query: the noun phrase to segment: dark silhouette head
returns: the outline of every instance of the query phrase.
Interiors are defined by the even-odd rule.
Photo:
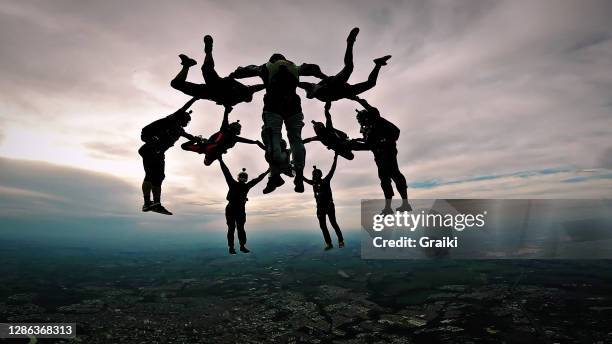
[[[315,132],[317,135],[321,135],[324,133],[325,129],[325,125],[321,122],[319,122],[312,120],[311,123],[312,121],[313,128]]]
[[[270,57],[269,62],[273,63],[278,61],[281,60],[288,60],[282,54],[278,53],[275,53]]]
[[[192,113],[192,110],[187,111],[183,111],[172,114],[174,118],[181,127],[186,127],[191,120],[191,116],[189,115]]]
[[[237,122],[233,122],[229,124],[229,131],[236,135],[240,135],[241,131],[241,125],[239,120],[235,121]]]
[[[238,181],[241,183],[246,183],[248,179],[248,175],[245,168],[242,168],[242,170],[238,175]]]
[[[315,166],[317,165],[314,165],[313,168],[312,176],[313,180],[321,180],[322,176],[322,171]]]

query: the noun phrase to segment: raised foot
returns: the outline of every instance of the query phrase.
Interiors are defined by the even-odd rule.
[[[387,65],[387,61],[392,57],[391,55],[388,55],[381,57],[373,60],[376,65],[380,65],[382,66]]]
[[[326,246],[324,248],[325,252],[326,251],[333,249],[333,245],[330,243],[331,244],[326,244]]]
[[[204,42],[205,48],[204,46],[205,53],[210,53],[212,52],[213,44],[213,40],[212,36],[208,35],[205,35],[203,40]]]
[[[249,253],[250,251],[249,249],[244,246],[240,246],[240,249],[239,250],[244,253]]]
[[[236,249],[235,251],[234,247],[230,247],[229,250],[229,254],[235,255],[236,253],[237,255]]]
[[[358,27],[354,27],[350,32],[347,38],[347,41],[350,42],[354,42],[356,40],[356,36],[357,36],[359,32],[359,28]]]
[[[193,59],[184,54],[179,54],[181,55],[178,55],[181,61],[181,65],[186,66],[184,67],[189,67],[193,66],[197,64],[197,62]]]
[[[345,246],[345,245],[344,241],[340,241],[338,245],[339,248],[344,248]]]

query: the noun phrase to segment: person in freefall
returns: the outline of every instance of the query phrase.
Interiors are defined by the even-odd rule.
[[[222,155],[224,154],[238,143],[255,144],[264,149],[266,148],[261,141],[247,139],[240,136],[242,125],[237,121],[229,123],[229,114],[233,108],[226,106],[221,127],[219,131],[210,136],[210,138],[206,140],[198,137],[193,140],[189,140],[181,145],[182,149],[199,153],[200,154],[205,154],[204,164],[208,166]]]
[[[288,140],[291,148],[293,167],[295,171],[294,190],[299,193],[304,192],[303,179],[303,171],[306,153],[302,140],[301,134],[304,123],[300,97],[295,93],[300,76],[314,76],[320,78],[325,77],[317,65],[309,64],[296,65],[280,54],[276,53],[270,57],[268,62],[262,65],[252,65],[244,67],[239,67],[229,76],[235,78],[260,77],[264,82],[266,89],[264,97],[262,137],[270,158],[270,166],[281,164],[283,158],[281,152],[282,126],[286,126]],[[264,193],[270,193],[285,182],[282,179],[278,168],[273,168]]]
[[[328,173],[324,178],[321,170],[313,166],[312,180],[305,177],[304,181],[309,184],[312,185],[317,207],[317,216],[321,230],[322,231],[325,243],[325,251],[333,248],[332,241],[326,223],[328,217],[330,222],[330,223],[334,229],[338,240],[338,247],[343,248],[344,246],[344,241],[342,233],[336,219],[334,202],[330,183],[336,169],[338,154],[335,153],[333,163]]]
[[[220,156],[218,160],[229,189],[226,198],[228,202],[225,211],[226,221],[228,228],[227,236],[229,251],[230,254],[236,254],[234,246],[234,234],[237,228],[238,234],[238,238],[241,252],[247,253],[251,252],[246,246],[247,239],[245,230],[246,216],[246,212],[245,207],[248,200],[247,196],[250,189],[260,182],[268,174],[269,169],[251,181],[248,181],[248,175],[244,167],[238,175],[238,182],[233,178],[228,168]]]
[[[406,179],[399,169],[397,158],[398,153],[396,143],[400,134],[400,129],[392,123],[382,117],[377,109],[369,104],[365,99],[356,99],[365,109],[357,112],[357,119],[361,127],[362,139],[356,139],[352,140],[352,150],[368,150],[372,151],[378,170],[378,175],[385,199],[385,206],[381,214],[392,214],[391,202],[394,194],[391,182],[393,181],[402,199],[402,205],[395,210],[402,212],[413,210],[408,202]]]
[[[145,172],[145,177],[142,184],[142,188],[144,199],[143,212],[151,211],[167,215],[173,215],[161,203],[161,186],[165,176],[164,172],[165,166],[165,151],[172,147],[180,137],[184,137],[190,140],[198,140],[196,137],[185,132],[184,129],[191,120],[191,111],[186,111],[198,98],[192,98],[182,107],[172,114],[151,123],[144,127],[141,132],[141,139],[144,143],[138,151],[142,158]],[[151,192],[153,195],[153,200],[151,200]]]
[[[329,102],[339,100],[345,98],[352,99],[356,96],[372,88],[376,85],[378,75],[382,66],[386,65],[391,56],[390,54],[373,60],[375,65],[366,81],[351,85],[347,83],[353,71],[354,66],[353,61],[353,46],[360,28],[353,28],[347,38],[347,44],[344,59],[344,67],[337,75],[323,77],[319,83],[300,82],[298,86],[306,91],[307,98],[312,99],[317,99],[323,102]]]
[[[204,37],[204,44],[205,58],[203,63],[201,69],[205,84],[198,84],[186,81],[188,72],[191,67],[197,64],[195,60],[183,54],[179,55],[182,67],[180,71],[171,82],[172,87],[190,96],[213,101],[220,105],[229,106],[234,106],[242,102],[251,102],[254,93],[266,88],[263,84],[248,86],[241,83],[229,77],[221,77],[216,73],[214,60],[212,55],[213,39],[209,34]]]
[[[348,135],[342,131],[334,128],[333,125],[330,112],[331,102],[325,102],[325,111],[326,123],[324,124],[313,120],[312,123],[316,136],[304,139],[303,142],[306,143],[314,141],[319,141],[329,149],[334,151],[341,156],[348,160],[351,160],[355,157],[351,150],[350,140],[348,139]]]

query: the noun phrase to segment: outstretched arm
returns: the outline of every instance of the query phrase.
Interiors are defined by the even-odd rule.
[[[236,142],[239,142],[249,144],[255,144],[259,146],[261,148],[265,150],[265,146],[261,141],[257,140],[252,140],[237,136],[236,138]]]
[[[298,67],[299,75],[302,76],[312,76],[321,79],[327,78],[327,75],[323,74],[319,66],[315,64],[304,63]]]
[[[302,140],[302,141],[304,144],[307,143],[314,141],[319,141],[319,140],[318,136],[314,136],[314,137],[307,138]]]
[[[369,146],[368,145],[364,140],[365,139],[351,139],[349,142],[349,147],[354,151],[365,151],[370,150]]]
[[[329,111],[331,107],[331,102],[326,102],[325,105],[326,128],[333,128],[333,125],[331,117],[330,111]]]
[[[325,178],[325,179],[330,180],[333,176],[335,172],[337,164],[338,157],[338,153],[336,152],[334,156],[334,159],[331,167],[330,170]]]
[[[250,66],[243,67],[239,67],[233,72],[228,76],[231,78],[239,79],[241,78],[256,77],[261,75],[262,67],[263,66],[252,65],[248,65]]]
[[[270,169],[268,169],[263,173],[259,175],[259,176],[252,180],[248,183],[249,187],[250,188],[251,188],[256,185],[263,180],[264,177],[269,173]]]
[[[230,106],[225,106],[224,111],[224,113],[221,128],[227,128],[229,125],[229,113],[234,109]]]
[[[234,183],[235,183],[235,181],[232,176],[228,168],[220,156],[218,159],[218,160],[227,184],[230,185]]]
[[[186,138],[190,141],[192,142],[195,141],[200,141],[201,139],[201,137],[198,137],[185,132],[186,131],[182,131],[181,136]]]
[[[179,109],[174,113],[177,113],[186,112],[193,104],[194,102],[198,100],[199,99],[195,97],[191,99],[186,103]]]
[[[357,97],[356,96],[354,100],[355,100],[360,104],[368,111],[378,111],[375,107],[371,106],[365,99]]]
[[[312,180],[308,179],[307,177],[303,176],[303,181],[310,185],[314,185],[313,184]]]

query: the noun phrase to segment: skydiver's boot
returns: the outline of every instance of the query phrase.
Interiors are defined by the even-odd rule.
[[[181,60],[181,65],[185,66],[186,67],[190,67],[196,65],[197,63],[195,60],[189,57],[184,54],[179,54],[181,55],[178,55]]]
[[[403,199],[402,201],[402,205],[400,207],[396,208],[396,211],[401,212],[408,212],[412,211],[412,208],[410,204],[409,204],[407,199]]]
[[[385,199],[385,206],[383,210],[382,210],[380,214],[383,215],[387,215],[394,214],[394,212],[391,206],[392,199]]]
[[[150,211],[151,206],[153,203],[151,200],[151,194],[153,186],[152,186],[151,182],[147,181],[143,181],[142,185],[142,189],[144,201],[144,203],[142,207],[142,212],[146,212]]]
[[[235,248],[232,246],[230,246],[229,249],[229,254],[233,255],[237,254]]]
[[[153,202],[149,200],[145,200],[145,201],[142,207],[142,211],[145,212],[151,211],[151,208],[153,204]]]
[[[213,45],[213,38],[209,35],[205,35],[203,40],[204,42],[205,47],[204,48],[205,53],[208,54],[212,53]]]
[[[344,241],[339,241],[338,246],[340,248],[344,248],[345,246],[345,245]]]
[[[294,191],[298,193],[302,193],[304,192],[303,175],[303,171],[301,168],[300,170],[296,170],[296,174],[294,180],[294,184],[295,186]]]
[[[268,178],[268,182],[266,186],[263,191],[264,195],[272,192],[278,187],[282,186],[285,182],[280,176],[281,175],[273,175],[275,176],[271,176]]]
[[[169,211],[160,203],[155,203],[151,205],[150,210],[154,212],[166,215],[173,215],[173,213]]]
[[[249,253],[250,251],[245,245],[241,245],[239,249],[241,252],[245,253]]]
[[[324,248],[325,252],[326,251],[333,249],[333,245],[330,243],[326,243],[325,247]]]
[[[387,61],[392,57],[391,55],[388,55],[381,57],[373,60],[376,65],[378,65],[382,66],[387,65]]]

